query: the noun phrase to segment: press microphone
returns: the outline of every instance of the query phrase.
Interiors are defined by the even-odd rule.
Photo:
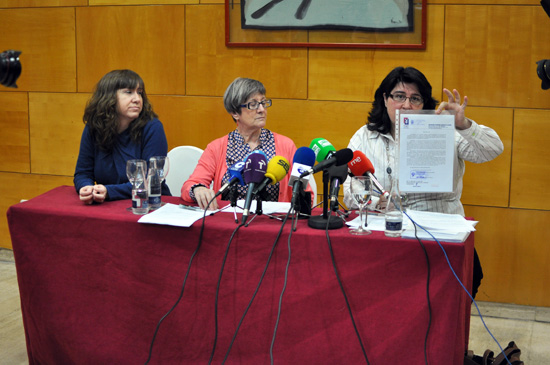
[[[291,206],[295,207],[300,195],[301,191],[309,183],[309,175],[301,177],[302,173],[307,172],[315,163],[315,152],[311,148],[307,147],[301,147],[297,149],[293,158],[293,164],[291,174],[289,180],[289,186],[292,186],[293,189],[291,202]]]
[[[248,188],[243,213],[242,219],[242,223],[244,224],[249,214],[251,203],[253,199],[253,195],[254,189],[257,184],[261,183],[265,175],[267,168],[267,161],[266,157],[262,154],[258,153],[251,153],[247,157],[243,171],[244,182],[248,184]]]
[[[274,185],[285,177],[288,172],[290,168],[289,162],[285,157],[281,156],[274,156],[268,163],[266,172],[263,180],[254,190],[253,195],[257,194],[261,191],[270,183]]]
[[[314,174],[331,166],[334,165],[338,166],[347,164],[353,157],[353,153],[351,149],[347,148],[340,150],[330,154],[330,157],[327,158],[300,175],[302,177],[312,174]]]
[[[372,163],[366,156],[363,152],[357,150],[353,152],[353,159],[348,162],[348,167],[350,171],[353,176],[369,176],[372,182],[385,198],[388,198],[390,194],[386,191],[382,185],[376,178],[374,174],[375,170]]]
[[[216,197],[225,192],[229,188],[238,183],[244,186],[243,176],[242,178],[242,173],[245,163],[244,161],[240,161],[229,167],[228,170],[230,176],[229,181],[222,186],[215,196]]]
[[[333,153],[337,151],[332,144],[327,140],[323,138],[315,138],[310,142],[310,147],[315,154],[317,162],[322,162]]]
[[[336,211],[339,209],[338,196],[340,188],[346,179],[348,175],[348,168],[344,163],[343,165],[330,167],[329,172],[331,179],[330,204],[330,208],[332,211]]]
[[[289,186],[294,186],[295,180],[301,180],[305,187],[309,182],[309,175],[302,177],[301,178],[301,174],[305,172],[311,168],[315,163],[315,153],[311,148],[307,147],[299,147],[294,154],[291,174],[289,180]]]

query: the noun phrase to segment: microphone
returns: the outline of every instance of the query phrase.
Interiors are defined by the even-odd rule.
[[[249,214],[251,204],[253,197],[253,192],[256,185],[262,182],[267,169],[267,159],[263,154],[259,153],[251,153],[247,157],[243,171],[244,182],[248,184],[248,189],[245,202],[245,206],[243,211],[242,222],[244,224]]]
[[[314,151],[316,158],[317,162],[322,162],[328,157],[336,151],[333,145],[327,140],[323,138],[314,138],[310,144],[310,148]]]
[[[285,177],[289,170],[290,166],[288,161],[285,157],[281,156],[275,156],[267,163],[267,170],[265,176],[263,180],[254,190],[253,195],[257,194],[261,191],[270,183],[274,185]]]
[[[297,149],[293,158],[293,164],[291,174],[289,180],[289,186],[293,186],[293,190],[291,202],[291,206],[295,207],[300,195],[303,186],[307,186],[309,182],[309,175],[301,177],[302,173],[307,172],[315,163],[315,152],[311,148],[307,147],[301,147]]]
[[[216,197],[223,193],[229,188],[238,183],[239,183],[244,186],[244,182],[243,180],[242,173],[245,163],[244,161],[240,161],[229,167],[228,170],[230,177],[229,181],[220,188],[220,190],[216,193],[215,197]]]
[[[339,207],[338,198],[340,187],[346,179],[348,175],[348,168],[345,164],[343,165],[330,167],[329,172],[331,179],[330,205],[330,209],[333,211],[338,211]]]
[[[300,180],[306,187],[309,182],[309,175],[302,177],[301,178],[301,174],[305,172],[311,168],[315,163],[315,153],[311,148],[307,147],[301,147],[297,149],[293,158],[293,162],[291,174],[289,180],[289,186],[294,186],[295,181]]]
[[[353,159],[348,162],[348,167],[350,171],[353,176],[360,176],[364,175],[370,177],[372,182],[375,186],[387,200],[390,194],[386,191],[382,185],[376,178],[374,175],[375,170],[372,163],[366,156],[363,152],[357,150],[353,152]]]
[[[323,160],[316,165],[300,175],[300,178],[312,174],[314,174],[331,166],[334,165],[338,166],[347,164],[353,157],[353,153],[351,149],[347,148],[340,150],[333,153],[327,159]],[[317,156],[319,157],[319,153]]]

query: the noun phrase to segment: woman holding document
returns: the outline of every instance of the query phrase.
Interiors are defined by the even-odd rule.
[[[409,210],[429,211],[464,215],[464,210],[460,199],[462,191],[465,162],[482,163],[492,160],[503,152],[503,144],[495,131],[466,117],[465,112],[468,100],[466,95],[463,100],[457,90],[442,89],[449,99],[439,104],[436,110],[437,100],[432,97],[432,87],[424,75],[418,70],[412,67],[396,67],[383,80],[375,93],[372,109],[368,117],[368,122],[352,136],[348,148],[361,151],[370,159],[375,169],[376,177],[386,190],[390,191],[393,178],[397,178],[395,128],[396,110],[435,110],[438,115],[444,110],[455,111],[455,143],[453,191],[449,193],[421,193],[407,194],[404,202]],[[475,253],[473,296],[476,292],[482,277],[481,266]],[[344,203],[351,208],[355,206],[350,192],[348,179],[344,184]],[[385,201],[381,201],[382,208]]]

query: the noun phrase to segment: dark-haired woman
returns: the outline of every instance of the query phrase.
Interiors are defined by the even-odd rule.
[[[351,139],[348,147],[353,150],[360,150],[372,161],[377,178],[388,192],[391,188],[391,183],[396,171],[395,160],[397,152],[394,127],[396,110],[434,110],[438,102],[432,96],[432,87],[424,75],[417,69],[410,67],[397,67],[388,74],[376,91],[371,112],[368,117],[368,123],[359,129]],[[503,152],[503,144],[496,132],[492,129],[478,124],[464,115],[468,100],[466,95],[462,101],[458,90],[442,89],[449,100],[441,103],[435,113],[440,113],[444,110],[455,111],[454,187],[452,193],[423,193],[407,194],[406,201],[407,209],[464,215],[464,210],[460,200],[463,186],[463,177],[465,170],[465,161],[480,163],[491,161]],[[475,253],[473,293],[474,297],[483,275],[477,255]],[[350,208],[354,206],[353,199],[350,193],[349,178],[344,184],[344,203]]]
[[[158,119],[146,95],[144,82],[138,74],[130,70],[115,70],[106,74],[98,83],[91,98],[88,102],[83,117],[85,125],[81,140],[80,149],[74,176],[74,185],[81,200],[87,204],[98,203],[108,200],[130,199],[132,187],[126,175],[126,162],[131,159],[142,159],[148,161],[151,156],[166,156],[168,145],[162,124]],[[163,182],[162,195],[171,195],[168,188]]]

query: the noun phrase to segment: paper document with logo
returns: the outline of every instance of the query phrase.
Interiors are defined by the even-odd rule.
[[[399,188],[400,192],[421,193],[444,193],[453,191],[453,184],[455,144],[455,129],[454,114],[444,110],[441,114],[435,114],[435,110],[396,110],[396,132],[398,148],[398,164]]]

